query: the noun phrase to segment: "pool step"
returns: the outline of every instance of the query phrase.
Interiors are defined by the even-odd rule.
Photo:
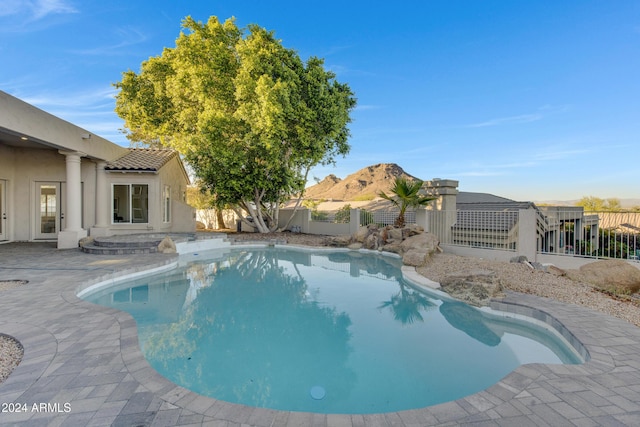
[[[159,243],[167,236],[171,238],[175,243],[209,239],[226,239],[226,234],[220,233],[207,235],[192,233],[144,233],[140,234],[107,236],[96,237],[93,241],[81,246],[81,250],[86,253],[102,255],[113,255],[144,254],[157,253]]]

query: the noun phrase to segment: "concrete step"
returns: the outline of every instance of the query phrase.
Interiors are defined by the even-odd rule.
[[[158,253],[157,248],[160,242],[167,236],[171,238],[175,243],[190,242],[213,239],[219,239],[227,243],[227,235],[223,233],[140,233],[140,234],[105,236],[97,237],[92,241],[81,246],[81,250],[86,253],[94,254],[113,255],[139,254]]]
[[[153,246],[143,247],[131,247],[99,246],[91,244],[81,246],[81,250],[86,253],[101,255],[115,255],[138,254],[142,254],[157,253],[157,245]]]

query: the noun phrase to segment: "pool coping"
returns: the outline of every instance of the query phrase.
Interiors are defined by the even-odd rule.
[[[520,366],[494,385],[478,393],[453,401],[418,409],[380,414],[323,414],[279,411],[230,403],[199,395],[169,381],[153,369],[145,359],[138,345],[136,321],[127,313],[82,301],[76,294],[79,286],[71,283],[56,283],[60,297],[64,300],[63,309],[112,320],[117,324],[117,344],[110,350],[121,358],[124,376],[129,376],[147,392],[158,408],[144,414],[154,413],[150,425],[160,425],[160,415],[183,414],[184,423],[179,416],[166,425],[200,425],[222,421],[233,424],[257,426],[298,426],[311,425],[342,426],[375,425],[453,425],[483,423],[489,425],[501,425],[514,423],[536,425],[585,424],[634,424],[640,420],[640,328],[616,318],[588,309],[534,296],[509,292],[504,299],[492,302],[492,308],[533,317],[569,334],[569,339],[582,345],[590,359],[581,365],[552,365],[532,364]],[[60,331],[42,322],[43,313],[38,313],[40,321],[26,317],[19,322],[6,321],[0,315],[0,331],[18,340],[24,348],[23,360],[0,388],[0,403],[27,398],[38,383],[51,377],[60,370],[73,368],[64,361],[53,361],[61,349]],[[115,270],[108,274],[90,274],[80,286],[85,288],[106,280],[123,280],[129,274],[146,274],[150,268],[173,268],[177,258],[166,258],[142,266]],[[69,422],[72,413],[9,414],[9,419],[19,425],[40,425],[41,420]],[[94,411],[83,411],[85,419],[104,422],[128,419],[121,413],[105,416],[106,401]],[[335,248],[301,247],[310,251],[335,251]],[[97,345],[101,335],[87,338],[88,346]],[[7,415],[0,412],[0,421]],[[73,408],[77,400],[70,399]]]

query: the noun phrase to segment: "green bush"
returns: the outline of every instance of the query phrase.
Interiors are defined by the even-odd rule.
[[[350,214],[351,206],[352,205],[349,204],[345,205],[336,212],[335,217],[335,223],[349,223],[350,221]]]

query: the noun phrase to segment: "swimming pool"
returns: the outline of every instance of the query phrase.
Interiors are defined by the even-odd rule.
[[[82,297],[91,302],[127,311],[137,320],[140,348],[153,368],[175,383],[198,393],[230,402],[282,410],[328,413],[376,413],[418,408],[456,399],[489,387],[520,365],[527,363],[581,363],[580,357],[556,336],[543,328],[520,320],[506,319],[452,300],[443,295],[421,292],[402,277],[400,259],[356,252],[315,252],[276,248],[222,250],[191,257],[180,268],[96,291]]]

